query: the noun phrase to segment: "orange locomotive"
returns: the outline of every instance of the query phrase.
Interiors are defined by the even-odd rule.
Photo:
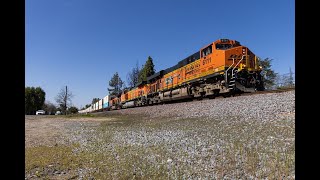
[[[221,39],[209,44],[190,56],[182,60],[174,66],[159,72],[147,78],[147,81],[142,82],[132,89],[125,91],[121,94],[120,99],[113,103],[113,106],[122,108],[156,104],[162,102],[188,98],[214,97],[220,95],[227,97],[235,93],[246,92],[251,92],[264,89],[261,73],[261,67],[258,66],[257,57],[246,47],[241,45],[238,41],[226,39]]]

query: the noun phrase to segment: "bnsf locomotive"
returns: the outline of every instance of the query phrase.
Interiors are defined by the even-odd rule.
[[[206,97],[213,98],[220,95],[224,97],[228,97],[236,93],[247,92],[251,92],[264,89],[261,73],[261,68],[258,64],[257,56],[246,47],[240,44],[238,41],[226,39],[220,39],[207,45],[188,57],[180,61],[175,65],[169,68],[162,70],[151,76],[147,77],[147,81],[143,81],[135,87],[131,89],[123,91],[121,95],[112,97],[107,96],[98,102],[82,112],[89,112],[107,109],[116,109],[156,104],[165,102],[190,98],[201,98]]]

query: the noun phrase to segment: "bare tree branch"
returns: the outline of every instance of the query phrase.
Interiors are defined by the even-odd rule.
[[[72,106],[72,100],[71,100],[73,97],[74,96],[70,90],[67,90],[67,92],[65,87],[62,87],[60,91],[56,97],[55,98],[56,101],[64,113],[66,113],[68,107]]]

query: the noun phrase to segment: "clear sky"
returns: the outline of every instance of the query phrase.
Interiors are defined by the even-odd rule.
[[[295,72],[295,0],[219,0],[84,0],[27,0],[25,10],[25,86],[40,86],[46,93],[46,100],[55,104],[55,97],[63,86],[67,85],[74,95],[72,102],[76,107],[80,108],[91,102],[94,97],[101,98],[108,94],[108,83],[114,73],[118,72],[123,80],[127,82],[127,74],[138,61],[140,66],[146,62],[148,55],[153,58],[156,71],[167,68],[174,65],[179,61],[197,51],[202,47],[218,39],[223,38],[233,39],[248,47],[259,57],[273,59],[273,69],[280,74],[289,73],[289,66]]]

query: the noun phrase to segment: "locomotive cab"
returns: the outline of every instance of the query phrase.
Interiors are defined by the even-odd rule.
[[[252,92],[256,90],[263,90],[262,79],[261,74],[260,76],[261,69],[258,65],[257,57],[246,47],[242,45],[236,40],[220,39],[200,49],[200,63],[201,67],[200,71],[201,75],[212,71],[220,73],[224,77],[220,80],[225,87],[230,90],[224,90],[220,91],[220,93],[239,90],[245,92]]]
[[[215,41],[214,45],[215,49],[219,52],[224,53],[225,64],[227,66],[225,67],[236,66],[236,68],[240,70],[245,69],[249,71],[255,71],[259,70],[256,56],[246,47],[241,45],[238,41],[226,39],[222,39]]]
[[[217,40],[214,44],[215,44],[215,49],[218,50],[224,50],[231,49],[231,48],[240,46],[240,43],[238,41],[226,39],[219,39],[221,40]]]
[[[241,90],[245,92],[251,92],[257,90],[264,90],[262,80],[261,74],[260,76],[261,69],[258,65],[258,61],[256,55],[250,51],[250,49],[240,44],[238,41],[225,39],[222,39],[215,42],[215,47],[217,51],[223,50],[224,54],[226,74],[226,79],[225,77],[226,82],[229,82],[229,88],[234,88],[236,87]]]

